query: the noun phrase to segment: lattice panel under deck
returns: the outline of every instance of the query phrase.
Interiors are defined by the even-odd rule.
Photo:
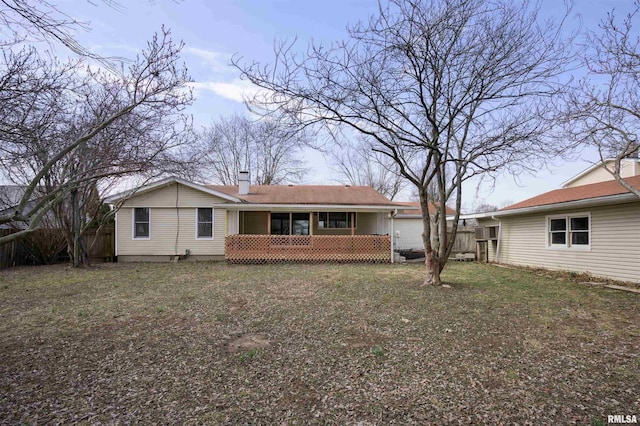
[[[390,261],[390,237],[373,235],[339,236],[290,236],[268,235],[232,235],[225,238],[225,258],[232,263],[267,263],[290,262],[366,262],[385,263]]]

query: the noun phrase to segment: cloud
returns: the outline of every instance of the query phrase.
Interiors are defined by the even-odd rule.
[[[227,53],[219,52],[188,46],[183,49],[184,53],[194,56],[200,59],[202,63],[208,67],[212,71],[218,73],[228,73],[233,71],[229,66],[231,55]]]
[[[205,82],[195,82],[190,85],[196,93],[201,93],[204,91],[210,91],[221,97],[238,102],[244,102],[245,99],[249,99],[261,92],[261,89],[246,80],[235,79],[230,82],[217,82],[213,81]]]

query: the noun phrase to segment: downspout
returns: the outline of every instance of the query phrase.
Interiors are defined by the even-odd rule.
[[[115,213],[114,220],[114,241],[115,239],[114,248],[114,257],[117,258],[118,254],[118,214],[119,210],[118,209]],[[115,208],[112,204],[111,209]],[[115,261],[115,259],[112,260]]]
[[[393,265],[394,261],[394,218],[397,213],[397,209],[394,209],[389,215],[391,220],[390,239],[390,248],[391,246],[390,255],[390,260]]]
[[[501,220],[500,219],[496,219],[492,214],[491,218],[494,220],[498,221],[498,231],[496,253],[495,258],[495,262],[499,264],[499,258],[501,242],[502,232]]]

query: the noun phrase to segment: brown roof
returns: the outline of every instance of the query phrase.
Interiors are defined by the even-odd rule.
[[[590,199],[628,193],[630,191],[622,187],[617,181],[614,180],[560,189],[551,191],[523,201],[506,207],[500,210],[509,210],[556,204],[560,203]],[[640,189],[640,176],[636,176],[625,179],[629,184],[636,188]]]
[[[395,204],[401,206],[405,206],[418,207],[418,210],[403,210],[399,209],[397,214],[416,215],[421,215],[421,207],[419,202],[396,202]],[[446,206],[446,215],[455,215],[455,210],[449,207],[450,206]],[[435,210],[434,203],[429,202],[428,206],[429,214],[432,214]]]
[[[315,205],[384,205],[395,206],[392,202],[369,186],[315,185],[252,185],[248,195],[238,195],[238,186],[218,185],[207,185],[208,188],[228,194],[253,204],[292,204]]]

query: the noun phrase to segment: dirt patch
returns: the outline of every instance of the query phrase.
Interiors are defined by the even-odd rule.
[[[227,348],[228,353],[236,353],[246,351],[261,349],[267,349],[270,345],[270,341],[265,335],[261,334],[246,334],[228,343]]]

